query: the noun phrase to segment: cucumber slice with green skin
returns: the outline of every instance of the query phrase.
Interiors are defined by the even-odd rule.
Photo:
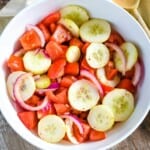
[[[25,73],[23,74],[22,74],[17,78],[15,83],[14,84],[13,93],[14,91],[14,97],[17,99],[15,100],[21,101],[25,101],[29,99],[34,93],[36,89],[35,84],[35,82],[33,76],[29,73]]]
[[[36,88],[41,89],[47,88],[50,84],[51,82],[48,76],[47,75],[44,75],[40,76],[40,78],[36,80],[35,79]]]
[[[19,71],[15,71],[17,72],[13,72],[10,74],[9,75],[7,79],[7,84],[6,82],[7,86],[8,92],[10,96],[13,100],[16,100],[14,96],[14,92],[13,92],[15,81],[16,83],[17,78],[21,75],[26,73],[27,72]]]
[[[71,32],[73,36],[78,37],[79,37],[79,28],[77,24],[72,20],[67,18],[61,18],[59,21],[59,23],[63,25],[65,27]]]
[[[68,91],[68,99],[71,106],[75,109],[81,111],[86,111],[90,109],[97,104],[100,99],[99,93],[97,89],[95,87],[90,81],[83,79],[81,80],[79,80],[73,83],[70,87]]]
[[[115,119],[115,121],[124,121],[128,119],[132,113],[134,109],[134,98],[132,94],[128,91],[124,89],[114,89],[105,96],[102,102],[104,104],[102,105],[107,105],[113,112]]]
[[[66,18],[67,18],[73,21],[79,26],[85,22],[89,19],[89,15],[87,10],[84,8],[78,5],[68,5],[66,6],[61,9],[60,8],[61,17]]]
[[[36,53],[36,51],[30,51],[26,52],[26,53],[23,58],[23,62],[26,70],[34,74],[43,74],[48,71],[49,68],[51,64],[51,59],[47,56],[44,54],[43,50],[40,50],[40,51]]]
[[[88,47],[86,51],[86,60],[90,67],[91,66],[93,68],[99,68],[103,67],[108,63],[110,56],[110,54],[108,48],[103,44],[99,43],[91,43]]]
[[[48,142],[51,143],[57,143],[59,142],[64,138],[66,130],[65,124],[63,120],[59,117],[55,115],[48,115],[44,117],[39,121],[38,126],[38,134],[42,140],[43,138],[43,140]]]
[[[112,111],[108,106],[102,105],[98,105],[94,107],[90,110],[90,111],[87,118],[88,122],[93,129],[99,131],[106,131],[110,129],[111,129],[114,124],[114,116]]]
[[[105,72],[104,68],[99,68],[98,70],[97,68],[96,74],[99,81],[103,84],[110,87],[115,87],[120,81],[120,77],[119,76],[115,76],[113,80],[108,80],[105,74]]]
[[[102,19],[90,19],[90,20],[81,25],[80,30],[80,36],[83,41],[86,41],[91,43],[94,42],[101,42],[101,43],[106,41],[109,37],[111,32],[111,28],[110,24],[106,21]]]
[[[126,71],[127,71],[131,70],[133,66],[134,66],[137,61],[138,57],[138,51],[134,44],[130,42],[126,42],[121,45],[121,49],[122,49],[125,55],[126,61]],[[117,69],[121,72],[123,71],[123,65],[119,55],[116,53],[115,52],[114,59],[115,65]]]

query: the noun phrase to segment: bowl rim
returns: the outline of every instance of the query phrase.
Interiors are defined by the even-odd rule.
[[[25,137],[27,137],[26,133],[24,134],[21,133],[20,130],[16,130],[16,127],[12,124],[12,120],[11,122],[8,115],[7,117],[7,113],[6,110],[2,109],[4,108],[2,107],[0,108],[3,115],[6,120],[14,131],[22,138],[29,143],[39,148],[43,148],[43,146],[41,146],[40,141],[41,143],[41,139],[40,139],[34,135],[31,133],[32,136],[27,138]],[[144,112],[142,119],[141,117],[138,122],[136,122],[135,126],[130,129],[126,135],[124,135],[114,142],[110,144],[105,146],[103,149],[107,149],[115,145],[120,143],[121,142],[133,133],[143,121],[147,115],[150,109],[150,104],[149,102],[149,107],[145,110],[145,114]],[[5,33],[9,28],[9,26],[11,26],[17,17],[23,14],[37,5],[38,5],[43,2],[44,4],[44,0],[40,0],[38,1],[37,1],[29,6],[25,8],[16,15],[9,23],[4,30],[1,35],[3,36],[1,36],[2,38]],[[116,7],[116,8],[121,10],[122,12],[127,14],[130,19],[134,20],[134,21],[139,27],[142,31],[146,38],[149,42],[150,44],[150,41],[147,35],[144,30],[140,25],[135,18],[134,18],[123,9],[119,6],[113,3],[109,0],[104,0],[110,3]],[[70,149],[65,146],[67,145],[60,145],[54,144],[54,147],[53,146],[52,144],[52,148],[55,148],[53,147],[59,148],[63,148],[63,147],[67,149]],[[32,137],[35,136],[36,140],[35,142],[32,138]],[[18,124],[20,125],[23,127],[25,127],[21,125],[22,124]],[[50,144],[48,143],[44,142],[47,144]]]

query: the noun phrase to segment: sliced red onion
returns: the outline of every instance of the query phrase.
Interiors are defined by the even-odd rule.
[[[105,45],[111,48],[117,52],[121,59],[122,60],[123,68],[122,74],[125,75],[126,69],[126,59],[124,54],[120,47],[118,45],[111,43],[105,43]]]
[[[41,47],[44,47],[46,40],[45,42],[45,38],[43,32],[36,26],[29,24],[31,25],[27,25],[27,30],[31,30],[32,29],[39,35],[41,42]]]
[[[53,82],[53,84],[52,82],[48,88],[49,89],[58,89],[60,86],[58,82]]]
[[[80,73],[80,75],[85,77],[91,80],[95,85],[99,91],[101,96],[103,97],[104,96],[104,92],[102,87],[100,83],[93,74],[86,70],[81,70]]]
[[[139,62],[138,61],[135,65],[135,70],[134,75],[132,79],[132,82],[135,87],[138,83],[140,79],[141,75],[141,66]]]
[[[45,89],[36,89],[36,92],[40,94],[43,94],[48,91],[54,91],[58,89],[59,87],[59,83],[57,82],[53,82],[55,83],[51,83],[49,87]]]
[[[26,50],[22,49],[18,50],[14,53],[14,56],[23,56],[26,52]]]
[[[76,116],[69,114],[65,114],[60,117],[68,119],[70,120],[78,127],[80,134],[83,134],[84,132],[83,127],[80,121]]]
[[[27,104],[23,101],[21,99],[17,99],[17,100],[21,107],[22,107],[27,110],[32,111],[37,111],[43,109],[48,103],[48,99],[46,95],[45,98],[44,98],[42,103],[38,106],[36,106],[34,107]]]

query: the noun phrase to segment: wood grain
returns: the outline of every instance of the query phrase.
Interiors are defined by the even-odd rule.
[[[120,143],[109,150],[150,150],[150,113],[149,113],[143,122],[136,131],[125,140]],[[0,116],[0,122],[1,120],[0,127],[0,150],[41,150],[31,145],[24,140],[12,130],[1,115]]]

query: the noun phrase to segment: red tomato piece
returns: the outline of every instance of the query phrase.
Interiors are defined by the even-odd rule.
[[[131,80],[126,78],[124,80],[123,78],[120,82],[117,87],[120,88],[126,89],[127,90],[133,93],[135,92],[135,88],[134,85],[133,85]]]
[[[64,74],[64,69],[66,64],[66,60],[64,59],[58,59],[54,61],[50,67],[48,71],[48,75],[50,79],[55,79],[63,76]]]
[[[33,106],[37,106],[40,101],[40,97],[36,96],[38,95],[34,95],[26,101],[24,102],[27,104]]]
[[[37,33],[33,30],[31,30],[26,32],[20,37],[19,41],[20,40],[22,47],[26,50],[33,50],[37,48],[40,48],[41,46],[41,40]]]
[[[101,84],[105,94],[106,94],[114,89],[115,88],[102,84]]]
[[[65,53],[64,49],[60,46],[62,45],[60,45],[54,41],[52,41],[48,42],[48,44],[46,46],[46,51],[48,55],[49,55],[52,60],[55,60],[66,56],[64,56],[65,54]]]
[[[46,41],[47,43],[49,41],[51,36],[50,32],[46,26],[44,24],[40,23],[39,25],[38,23],[38,26],[43,33]]]
[[[81,135],[78,128],[74,123],[73,125],[73,129],[74,135],[78,141],[79,142],[81,143],[87,140],[88,140],[89,137],[90,127],[87,123],[83,122],[81,122],[81,123],[83,127],[84,132],[82,136],[82,133]]]
[[[46,18],[43,18],[45,19],[41,22],[47,26],[51,24],[51,23],[55,23],[59,20],[61,16],[59,11],[49,14]]]
[[[91,129],[89,135],[89,140],[92,141],[96,141],[105,139],[106,137],[105,133],[101,131],[97,131],[93,129]]]
[[[54,103],[61,104],[67,104],[68,103],[67,94],[67,89],[64,89],[62,90],[56,94],[55,93],[51,91],[47,91],[46,94],[49,100]]]
[[[70,111],[70,109],[69,105],[63,104],[54,104],[54,106],[56,110],[57,115],[62,115]]]
[[[78,38],[72,38],[70,41],[70,45],[74,45],[80,48],[80,50],[83,46],[83,42]]]
[[[67,63],[65,67],[65,74],[71,75],[75,76],[79,74],[79,64],[76,62],[72,63]]]
[[[114,63],[111,61],[109,61],[107,65],[105,67],[105,73],[108,80],[113,80],[114,78],[118,73],[118,71],[115,67]]]
[[[51,23],[50,25],[50,29],[51,33],[55,33],[54,32],[56,29],[57,25],[55,23]]]
[[[70,87],[70,86],[73,82],[77,80],[74,76],[65,76],[61,79],[60,84],[60,86],[63,87],[67,88]]]
[[[85,54],[87,49],[90,44],[91,43],[87,42],[82,46],[81,50],[83,54]]]
[[[124,43],[125,40],[123,38],[118,32],[114,31],[112,31],[108,40],[106,41],[112,43],[113,43],[117,45],[122,45],[120,44]]]
[[[47,115],[52,114],[56,114],[56,112],[55,108],[53,104],[49,103],[46,107],[41,110],[38,110],[37,113],[37,118],[40,119]],[[40,101],[39,106],[41,103]]]
[[[80,65],[81,69],[84,69],[88,71],[93,74],[95,74],[95,69],[91,68],[88,64],[85,57],[84,57],[81,62],[81,67]]]
[[[57,42],[57,43],[61,43],[60,44],[68,41],[71,40],[71,33],[61,25],[59,24],[56,28],[53,34],[52,35],[51,39]]]
[[[25,70],[24,67],[23,61],[22,57],[13,55],[11,55],[8,60],[7,62],[7,66],[9,67],[12,72],[15,71],[24,71]]]
[[[30,111],[25,111],[23,112],[19,112],[18,115],[23,124],[29,129],[30,129],[30,130],[35,128],[37,125],[37,121],[38,123],[36,112]]]

